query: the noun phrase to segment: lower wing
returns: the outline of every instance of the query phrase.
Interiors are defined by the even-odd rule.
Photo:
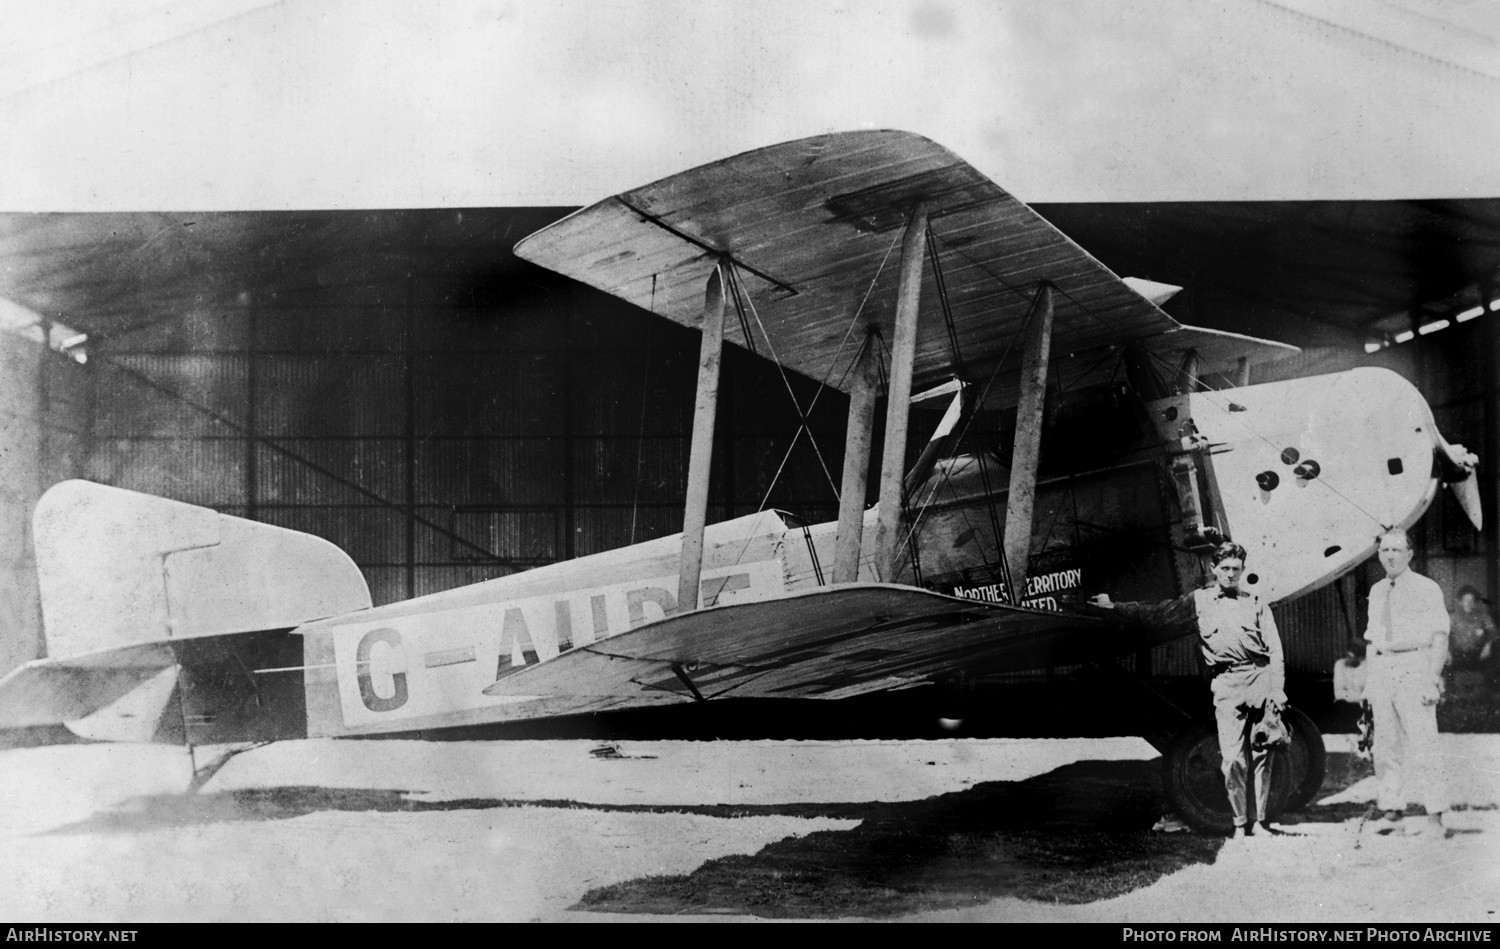
[[[1011,671],[1074,663],[1131,652],[1172,636],[1128,625],[1106,614],[1056,613],[978,602],[893,584],[849,584],[770,600],[712,608],[670,617],[507,675],[485,690],[485,695],[523,698],[598,697],[661,699],[672,694],[684,701],[717,697],[834,699],[925,684],[946,673],[961,670]]]

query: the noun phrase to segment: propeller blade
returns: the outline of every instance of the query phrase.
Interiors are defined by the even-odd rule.
[[[1478,457],[1460,445],[1450,444],[1440,433],[1436,433],[1436,455],[1439,469],[1445,482],[1452,491],[1460,506],[1476,530],[1482,530],[1483,520],[1481,493],[1474,471],[1478,463]]]
[[[1452,482],[1448,485],[1455,497],[1476,531],[1483,531],[1483,518],[1481,498],[1481,492],[1476,478],[1470,477],[1462,481]]]

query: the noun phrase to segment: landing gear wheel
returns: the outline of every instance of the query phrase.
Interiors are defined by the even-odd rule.
[[[1195,830],[1204,833],[1229,834],[1234,825],[1221,770],[1221,758],[1214,724],[1210,721],[1195,721],[1174,738],[1163,757],[1162,766],[1163,788],[1170,807]]]
[[[1285,810],[1289,812],[1299,811],[1311,803],[1321,789],[1326,773],[1326,749],[1320,731],[1308,716],[1288,705],[1283,711],[1283,719],[1291,735],[1290,747],[1278,753],[1278,759],[1272,767],[1283,768],[1289,764],[1292,777],[1292,788],[1285,805]]]
[[[1163,785],[1168,802],[1191,827],[1202,832],[1227,834],[1233,830],[1233,819],[1225,789],[1215,724],[1211,721],[1196,721],[1174,739],[1163,758]],[[1271,773],[1272,786],[1268,808],[1273,821],[1283,813],[1299,810],[1311,802],[1321,788],[1326,772],[1326,750],[1320,731],[1307,715],[1289,706],[1283,710],[1283,717],[1291,736],[1290,746],[1272,752]]]
[[[1210,720],[1194,722],[1174,739],[1163,758],[1163,786],[1169,805],[1194,829],[1200,832],[1227,835],[1234,829],[1234,821],[1227,795],[1215,723]],[[1271,786],[1268,804],[1269,819],[1278,820],[1292,794],[1293,784],[1291,770],[1285,765],[1285,753],[1273,753],[1270,771]]]

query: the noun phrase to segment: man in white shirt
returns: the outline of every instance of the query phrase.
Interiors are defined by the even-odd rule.
[[[1390,827],[1400,820],[1413,790],[1419,790],[1428,815],[1425,822],[1410,832],[1445,836],[1441,815],[1449,805],[1438,747],[1436,706],[1441,695],[1443,670],[1446,663],[1450,622],[1442,591],[1435,582],[1408,569],[1413,555],[1406,531],[1393,529],[1380,537],[1378,556],[1387,576],[1370,590],[1367,632],[1370,669],[1365,694],[1373,709],[1378,802],[1376,806]]]

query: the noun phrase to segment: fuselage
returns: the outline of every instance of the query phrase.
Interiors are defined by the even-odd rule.
[[[1173,596],[1202,583],[1207,574],[1197,553],[1206,537],[1229,536],[1248,549],[1245,585],[1275,602],[1324,585],[1369,557],[1381,529],[1415,523],[1438,487],[1431,465],[1435,434],[1431,411],[1413,386],[1385,369],[1360,369],[1332,375],[1177,396],[1146,403],[1137,428],[1104,447],[1075,451],[1055,442],[1053,471],[1039,478],[1026,606],[1065,609],[1086,591],[1141,598]],[[499,722],[547,714],[546,700],[524,701],[482,695],[496,679],[583,645],[593,644],[674,613],[680,538],[674,536],[425,597],[310,623],[297,631],[304,644],[308,734],[348,735]],[[969,455],[947,460],[908,499],[911,528],[898,581],[975,599],[1005,600],[996,541],[1004,529],[1006,472],[996,459]],[[769,598],[826,585],[834,550],[836,524],[801,525],[770,510],[708,528],[701,597],[704,608]],[[864,531],[860,580],[875,580],[874,529]],[[588,710],[609,711],[615,700],[603,694]]]

